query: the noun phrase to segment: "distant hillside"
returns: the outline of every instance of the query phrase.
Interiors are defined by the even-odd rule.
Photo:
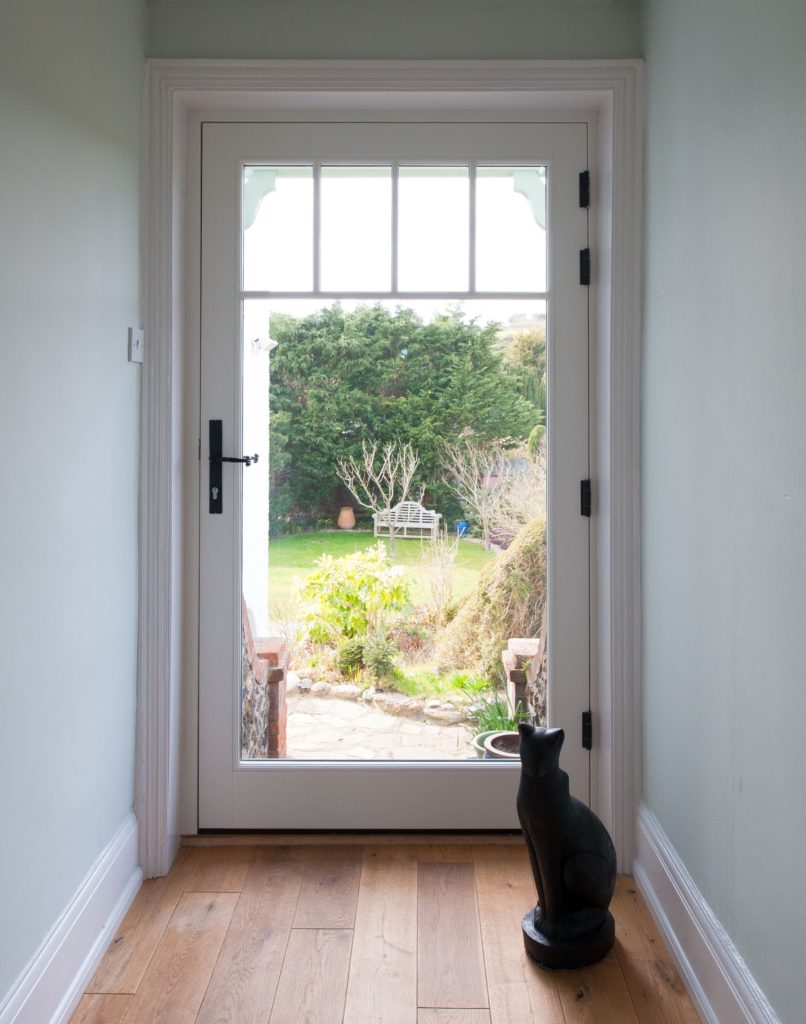
[[[496,337],[494,346],[498,351],[507,355],[515,338],[521,334],[533,331],[546,331],[546,318],[544,314],[529,316],[525,314],[514,314],[508,322],[502,325]]]

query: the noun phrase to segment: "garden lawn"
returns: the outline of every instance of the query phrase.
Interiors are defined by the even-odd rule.
[[[283,618],[292,601],[297,582],[304,579],[315,567],[316,560],[325,553],[336,558],[368,548],[379,541],[370,532],[342,531],[318,531],[270,539],[269,558],[269,602],[272,615]],[[394,563],[408,567],[412,584],[412,601],[415,606],[430,603],[429,568],[427,554],[428,540],[396,538]],[[475,589],[481,569],[494,555],[478,542],[461,539],[453,569],[454,598],[462,597]]]

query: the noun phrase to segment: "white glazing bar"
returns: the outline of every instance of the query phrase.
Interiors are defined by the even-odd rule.
[[[476,234],[476,184],[477,166],[475,160],[470,164],[469,173],[469,289],[471,294],[475,294],[476,280],[476,246],[475,242]]]
[[[524,300],[548,300],[551,292],[498,292],[468,291],[415,292],[393,291],[364,292],[352,291],[327,291],[317,290],[313,291],[276,292],[270,291],[246,291],[241,293],[241,299],[276,299],[289,300],[294,299],[373,300],[396,299],[437,301],[443,299]]]
[[[393,294],[397,293],[398,283],[398,226],[399,212],[398,197],[399,175],[399,162],[393,161],[391,170],[392,174],[392,207],[391,260],[392,276],[391,281]]]
[[[313,257],[314,261],[313,290],[314,295],[318,293],[320,288],[321,258],[321,161],[315,161],[313,166],[314,182],[313,240]]]

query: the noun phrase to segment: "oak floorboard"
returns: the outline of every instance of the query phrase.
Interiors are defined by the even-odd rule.
[[[271,1011],[304,874],[304,860],[299,849],[267,847],[259,849],[251,863],[234,913],[195,1024],[265,1024]]]
[[[420,862],[418,866],[418,1006],[423,1007],[446,1008],[489,1008],[477,902],[474,865],[466,863]]]
[[[416,849],[412,847],[375,847],[365,849],[357,907],[343,1024],[417,1024],[417,868]]]
[[[353,934],[349,929],[299,929],[291,932],[269,1024],[342,1024]]]
[[[660,934],[631,878],[620,878],[612,907],[616,920],[616,948],[601,964],[573,973],[542,971],[529,961],[523,949],[520,920],[536,899],[525,847],[489,845],[482,840],[472,848],[473,862],[444,860],[459,845],[443,842],[440,849],[409,842],[356,848],[351,855],[362,865],[353,918],[344,908],[344,846],[334,847],[331,867],[339,883],[321,885],[330,863],[327,847],[283,849],[274,844],[244,853],[226,846],[198,871],[199,848],[184,848],[167,878],[145,882],[69,1024],[285,1024],[493,1024],[695,1024],[698,1018]],[[489,1007],[467,1006],[467,994],[450,1005],[417,1006],[417,972],[458,969],[463,977],[481,946]],[[298,929],[294,923],[306,880],[311,908],[340,904],[339,915],[355,924],[355,935],[348,929]],[[437,886],[428,910],[424,910],[423,877],[470,873],[473,883],[460,900]],[[192,874],[199,885],[240,885],[240,893],[182,893]],[[137,992],[94,992],[95,984],[129,988]],[[475,955],[466,948],[474,927],[478,931]]]
[[[525,848],[492,849],[484,846],[474,848],[477,892],[492,1024],[565,1024],[555,974],[539,969],[526,955],[521,928],[522,916],[536,903],[536,892]]]
[[[631,877],[625,876],[619,878],[611,908],[616,918],[616,953],[639,1020],[643,1024],[698,1024],[699,1016],[696,1012],[679,974],[650,913]]]
[[[120,1024],[132,999],[132,995],[124,994],[84,994],[81,999],[76,1009],[70,1019],[69,1024]]]
[[[154,1024],[159,1021],[174,1024],[194,1024],[200,1006],[238,900],[238,893],[184,893],[180,900],[125,1016],[125,1024]]]
[[[135,993],[181,896],[185,885],[196,864],[200,852],[193,849],[180,849],[168,876],[144,881],[87,989],[88,993]]]
[[[256,851],[255,846],[223,847],[212,846],[199,849],[199,856],[194,870],[185,887],[186,892],[206,893],[217,892],[240,892]]]
[[[556,971],[557,984],[566,1024],[638,1024],[638,1019],[616,952],[612,950],[603,960],[593,966],[576,971]]]
[[[293,927],[297,929],[352,929],[354,925],[363,860],[363,847],[312,848],[305,850],[306,862],[305,875],[297,906]]]
[[[432,844],[421,844],[416,847],[418,862],[428,862],[473,863],[473,845],[464,844],[434,843]]]
[[[418,1012],[417,1024],[490,1024],[490,1012],[485,1009],[452,1009],[420,1008]]]

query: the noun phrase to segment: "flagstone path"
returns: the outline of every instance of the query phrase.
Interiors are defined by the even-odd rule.
[[[379,760],[458,760],[474,757],[471,729],[463,723],[451,725],[428,721],[413,720],[406,716],[388,714],[363,703],[333,698],[324,699],[309,695],[289,694],[288,699],[288,757],[295,759]]]

